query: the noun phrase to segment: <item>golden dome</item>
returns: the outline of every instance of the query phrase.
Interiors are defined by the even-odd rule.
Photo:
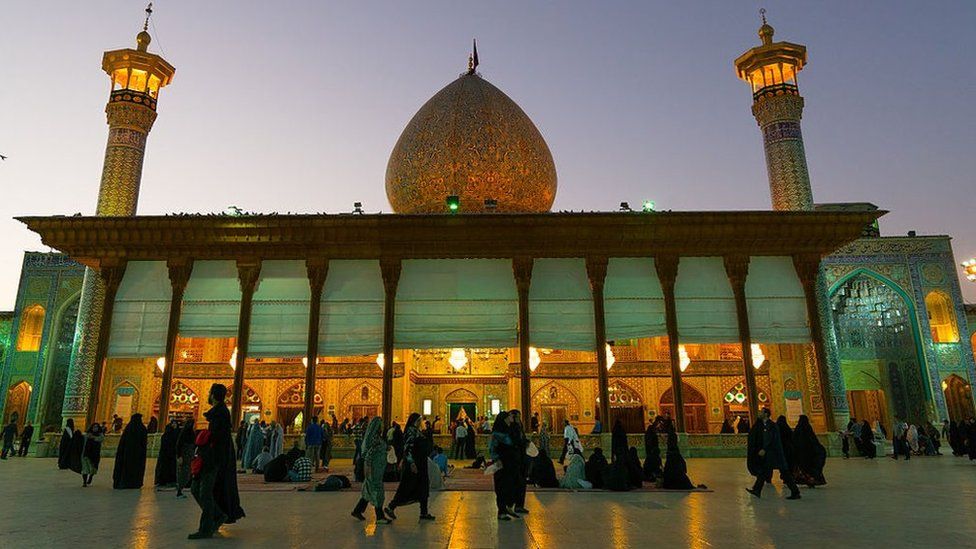
[[[538,130],[521,108],[498,88],[474,73],[467,73],[446,86],[425,103],[407,125],[391,153],[386,172],[386,192],[393,210],[398,213],[447,213],[446,198],[454,194],[460,198],[461,212],[483,212],[486,198],[496,200],[498,212],[548,212],[553,204],[557,185],[556,171],[549,148]]]

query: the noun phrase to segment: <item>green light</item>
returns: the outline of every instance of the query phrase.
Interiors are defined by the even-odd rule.
[[[448,209],[452,213],[456,213],[460,208],[460,201],[459,196],[455,195],[451,195],[446,198],[446,202]]]
[[[653,212],[655,209],[655,205],[654,201],[649,200],[645,200],[642,204],[642,211],[647,212]]]

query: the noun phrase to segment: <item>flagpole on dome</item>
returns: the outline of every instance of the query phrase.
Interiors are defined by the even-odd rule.
[[[472,54],[469,55],[468,68],[467,74],[471,75],[475,74],[476,69],[479,64],[479,62],[477,50],[476,39],[473,39],[473,45]]]

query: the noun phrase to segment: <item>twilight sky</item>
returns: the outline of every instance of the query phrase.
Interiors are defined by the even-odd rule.
[[[758,43],[758,2],[718,0],[706,2],[444,2],[192,1],[157,0],[150,50],[161,54],[178,69],[172,85],[161,92],[158,118],[149,140],[138,213],[215,212],[233,204],[251,211],[340,212],[361,200],[368,211],[390,211],[383,186],[387,158],[404,125],[428,98],[464,70],[472,36],[479,38],[480,73],[514,99],[536,123],[552,150],[560,183],[554,209],[612,210],[622,201],[656,200],[659,210],[766,209],[770,205],[761,138],[750,112],[750,90],[733,74],[732,59]],[[817,202],[870,201],[892,212],[881,220],[884,234],[950,234],[958,261],[976,255],[976,238],[971,225],[976,172],[976,69],[976,2],[803,2],[763,1],[778,39],[807,45],[810,63],[800,76],[800,92],[807,99],[802,128]],[[107,129],[103,113],[110,82],[100,68],[102,51],[133,46],[142,22],[144,3],[134,0],[47,1],[7,0],[0,23],[0,153],[10,158],[0,164],[0,309],[12,309],[24,250],[47,250],[13,215],[94,213]],[[962,280],[967,301],[976,301],[976,284]]]

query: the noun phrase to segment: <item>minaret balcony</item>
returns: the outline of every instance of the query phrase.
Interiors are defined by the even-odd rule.
[[[799,95],[799,93],[797,85],[792,83],[779,83],[760,88],[752,94],[755,102],[763,98],[785,95]]]
[[[110,99],[110,103],[127,102],[144,105],[154,111],[156,110],[157,100],[148,93],[139,92],[128,89],[119,89],[111,92]]]

